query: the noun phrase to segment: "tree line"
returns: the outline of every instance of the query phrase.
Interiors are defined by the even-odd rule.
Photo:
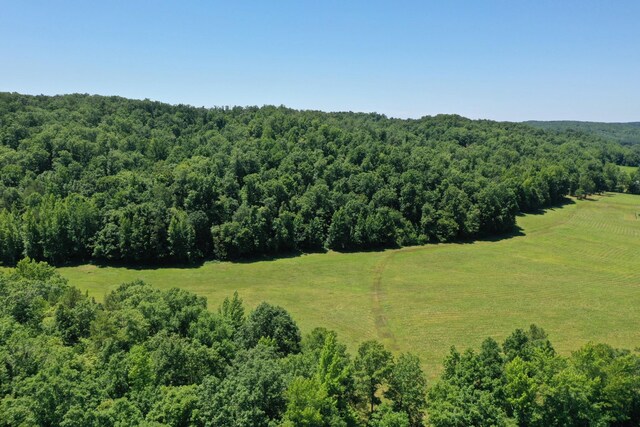
[[[640,354],[589,342],[566,358],[557,354],[542,328],[517,329],[500,344],[488,337],[478,349],[452,350],[444,361],[441,377],[428,385],[418,357],[410,353],[394,355],[376,340],[361,342],[355,353],[350,353],[335,332],[320,327],[303,336],[287,310],[264,302],[248,313],[237,293],[225,299],[217,310],[208,310],[206,299],[176,288],[163,292],[139,281],[121,285],[98,303],[69,284],[50,265],[26,259],[0,276],[0,426],[236,426],[344,426],[408,427],[419,426],[634,426],[640,424]]]
[[[539,128],[553,130],[561,132],[580,132],[588,134],[593,134],[606,139],[616,141],[625,145],[639,145],[629,152],[625,160],[626,164],[630,166],[636,166],[640,161],[640,122],[616,123],[591,122],[571,121],[527,121],[526,123]]]
[[[450,114],[405,121],[374,114],[297,111],[281,107],[213,108],[209,109],[111,97],[72,95],[50,97],[0,93],[0,262],[11,266],[24,256],[57,264],[90,261],[112,263],[184,263],[213,258],[225,259],[300,251],[355,250],[473,239],[513,231],[516,213],[536,210],[560,202],[568,194],[582,196],[606,190],[640,192],[640,173],[633,179],[615,166],[629,161],[632,149],[585,134],[548,132],[520,124],[467,119]]]

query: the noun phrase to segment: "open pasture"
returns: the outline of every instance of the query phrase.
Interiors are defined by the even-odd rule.
[[[606,194],[548,210],[543,214],[529,214],[518,218],[520,232],[509,238],[471,243],[431,245],[376,252],[311,254],[297,257],[241,263],[209,262],[197,268],[138,269],[87,265],[59,269],[70,282],[100,300],[120,283],[140,278],[160,288],[180,287],[207,297],[211,310],[237,289],[249,309],[264,300],[283,306],[290,311],[304,332],[318,326],[333,328],[352,350],[363,340],[377,338],[395,352],[412,351],[420,355],[429,377],[435,377],[450,346],[477,346],[487,335],[501,340],[516,328],[535,323],[544,328],[559,351],[565,355],[590,340],[631,349],[640,346],[640,195]]]

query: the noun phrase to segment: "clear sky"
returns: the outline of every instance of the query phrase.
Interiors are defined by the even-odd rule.
[[[397,117],[415,117],[445,113],[500,120],[563,119],[602,121],[640,121],[640,1],[499,0],[491,1],[334,1],[274,0],[252,1],[62,1],[0,0],[0,90],[34,94],[91,93],[149,99],[200,106],[284,104],[289,107],[330,111],[374,111]]]

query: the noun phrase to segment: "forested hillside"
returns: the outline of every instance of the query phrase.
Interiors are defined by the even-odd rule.
[[[226,299],[217,311],[208,311],[206,299],[176,288],[164,292],[138,281],[119,286],[101,305],[69,285],[51,266],[24,259],[14,268],[0,275],[0,426],[219,426],[251,427],[286,426],[344,426],[397,427],[422,426],[426,421],[433,426],[584,426],[634,426],[640,424],[640,356],[602,344],[587,344],[567,358],[558,356],[543,330],[535,326],[513,332],[501,345],[488,337],[479,350],[451,351],[445,360],[442,377],[428,387],[418,358],[410,352],[394,356],[377,341],[361,342],[355,354],[350,354],[334,332],[319,328],[302,337],[297,324],[283,308],[264,303],[247,313],[238,294]]]
[[[574,131],[596,135],[608,140],[618,142],[624,145],[640,145],[640,122],[616,123],[589,122],[577,121],[527,121],[525,123],[538,128],[557,131]],[[640,146],[633,148],[634,156],[628,158],[629,165],[637,166],[640,161]]]
[[[546,132],[521,124],[478,121],[447,115],[411,120],[390,119],[378,114],[332,113],[293,110],[282,107],[198,108],[111,97],[72,95],[49,97],[1,93],[0,102],[0,260],[11,265],[24,256],[57,264],[83,261],[140,263],[189,262],[204,258],[222,259],[296,251],[353,250],[477,238],[512,231],[518,211],[530,211],[558,202],[567,194],[588,194],[602,190],[635,191],[634,182],[614,164],[629,163],[630,148],[583,134]]]

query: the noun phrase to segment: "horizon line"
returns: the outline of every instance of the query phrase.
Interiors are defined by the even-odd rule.
[[[395,116],[376,111],[332,110],[324,110],[316,108],[303,108],[291,107],[284,104],[279,105],[266,103],[261,105],[256,104],[250,105],[251,104],[242,105],[238,104],[232,105],[204,105],[200,106],[186,102],[175,102],[153,99],[148,97],[142,98],[133,96],[117,95],[107,95],[99,93],[79,92],[57,93],[53,94],[37,93],[30,93],[6,90],[0,90],[0,93],[9,94],[15,94],[24,96],[43,97],[58,97],[75,95],[90,96],[109,98],[119,98],[136,101],[147,101],[154,102],[171,106],[182,106],[200,109],[265,108],[266,107],[285,108],[296,111],[303,112],[316,112],[328,114],[362,114],[381,115],[390,120],[420,120],[427,117],[434,117],[443,115],[458,116],[469,120],[488,121],[507,123],[529,123],[533,122],[542,123],[565,123],[569,122],[578,123],[601,124],[640,124],[640,119],[636,121],[602,121],[571,119],[564,119],[542,120],[537,119],[515,120],[501,120],[486,118],[474,118],[453,112],[441,112],[433,114],[425,114],[418,117],[405,117]]]

